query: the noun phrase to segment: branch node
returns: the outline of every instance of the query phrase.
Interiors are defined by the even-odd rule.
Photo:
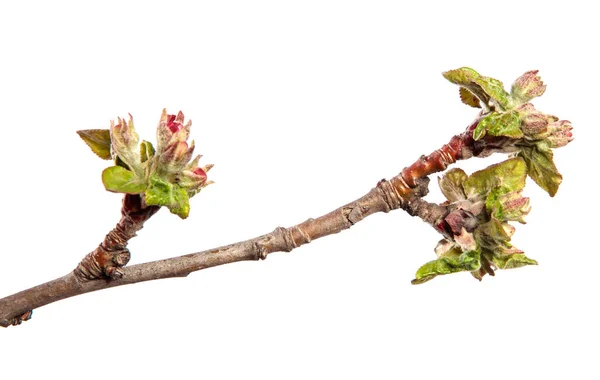
[[[285,252],[289,252],[298,247],[293,237],[291,230],[288,229],[283,227],[278,227],[274,230],[274,234],[279,235],[281,236],[284,243],[284,246],[280,248]]]
[[[126,194],[123,199],[121,211],[121,218],[119,222],[105,237],[103,241],[95,250],[90,253],[79,263],[74,272],[77,278],[82,281],[88,281],[98,279],[114,278],[115,279],[124,277],[121,268],[125,266],[130,260],[130,252],[126,247],[130,239],[136,236],[136,232],[142,229],[144,223],[161,208],[157,206],[144,206],[140,195]]]
[[[291,227],[296,231],[297,231],[300,236],[302,239],[301,244],[306,244],[311,242],[312,240],[311,236],[304,231],[299,225],[295,225],[297,226]],[[314,221],[314,219],[310,218],[304,223],[310,223]]]
[[[116,278],[123,278],[123,273],[120,268],[124,266],[129,262],[130,258],[129,250],[125,248],[115,251],[108,251],[102,243],[96,249],[85,256],[83,260],[79,263],[74,272],[77,278],[83,281],[89,281],[97,279]]]
[[[396,189],[390,182],[385,179],[383,179],[378,182],[376,187],[380,192],[384,201],[387,205],[386,213],[392,210],[399,209],[403,204],[403,199],[399,194]],[[402,176],[398,176],[400,181],[404,182],[405,187],[409,188],[401,177]]]
[[[353,219],[352,215],[355,208],[353,207],[344,207],[343,209],[342,207],[342,212],[347,222],[352,226],[356,223],[355,222]]]
[[[254,251],[256,252],[256,260],[265,260],[267,257],[268,253],[266,247],[258,241],[257,241],[253,243],[254,247]]]
[[[458,156],[457,155],[457,151],[451,146],[452,145],[446,144],[440,149],[439,148],[440,156],[440,160],[442,164],[444,170],[450,165],[457,161],[454,157]]]

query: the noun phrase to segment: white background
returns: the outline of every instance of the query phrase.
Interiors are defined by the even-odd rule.
[[[530,182],[526,190],[534,205],[526,226],[519,225],[513,242],[541,265],[500,273],[479,283],[466,273],[443,277],[421,286],[409,285],[418,266],[434,258],[433,248],[439,238],[431,228],[401,211],[374,215],[348,231],[313,242],[290,253],[272,254],[266,261],[238,263],[195,273],[184,279],[174,279],[117,288],[76,297],[35,310],[33,319],[19,327],[0,330],[0,377],[51,378],[357,379],[438,378],[455,379],[598,378],[599,343],[597,209],[594,165],[598,149],[598,26],[595,12],[580,2],[473,2],[319,1],[109,2],[2,2],[0,13],[0,185],[1,219],[0,297],[68,273],[118,221],[120,196],[104,191],[99,175],[107,163],[96,158],[74,133],[77,129],[107,128],[111,119],[132,113],[141,136],[151,140],[163,106],[193,119],[192,135],[205,163],[216,164],[209,177],[217,182],[192,200],[191,216],[185,222],[163,210],[153,218],[131,243],[132,264],[194,252],[249,238],[325,213],[366,193],[380,178],[388,178],[464,129],[477,112],[459,102],[456,87],[443,80],[440,72],[466,65],[509,84],[524,71],[538,69],[549,88],[536,107],[572,121],[577,140],[555,153],[564,182],[555,198],[550,198]],[[470,173],[502,158],[460,163]],[[442,201],[434,179],[429,200]]]

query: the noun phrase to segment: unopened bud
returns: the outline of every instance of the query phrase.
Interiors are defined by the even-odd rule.
[[[498,219],[504,222],[507,221],[516,221],[525,224],[524,216],[525,216],[529,213],[531,208],[529,198],[521,196],[521,191],[517,191],[498,196],[498,200],[501,206],[498,210],[494,211],[494,216]]]
[[[116,124],[111,120],[110,132],[113,149],[117,154],[123,151],[130,150],[136,150],[139,138],[135,130],[132,116],[130,114],[130,118],[127,123],[126,120],[119,117]]]
[[[158,143],[157,150],[160,151],[166,150],[167,146],[171,143],[178,141],[186,141],[188,138],[191,125],[191,121],[184,125],[184,115],[180,110],[177,115],[168,115],[166,109],[163,109],[157,130],[157,137]]]
[[[187,151],[188,150],[188,146],[187,142],[180,141],[169,145],[166,149],[163,155],[161,156],[165,162],[180,161]]]
[[[181,176],[178,181],[179,186],[187,189],[194,190],[200,189],[205,183],[207,179],[206,172],[201,168],[198,167],[192,170],[184,170],[181,174]]]
[[[183,114],[180,110],[177,115],[178,116],[172,115],[167,115],[166,126],[171,132],[171,133],[175,133],[183,129],[185,127],[183,126],[184,116]]]
[[[531,103],[527,103],[520,106],[516,109],[521,119],[521,129],[524,135],[530,138],[534,139],[539,138],[541,134],[546,133],[549,121],[547,115],[537,111]]]
[[[535,112],[527,115],[522,121],[522,130],[525,135],[534,137],[535,136],[545,133],[547,129],[548,125],[548,118],[543,114],[539,112]]]
[[[513,99],[520,103],[527,103],[533,98],[541,96],[545,91],[546,87],[538,75],[538,70],[533,70],[525,73],[514,82],[512,86],[511,93]]]
[[[207,175],[206,174],[205,170],[203,168],[199,168],[199,167],[192,170],[192,174],[193,172],[195,176],[204,178],[205,179]]]
[[[550,146],[553,148],[563,147],[573,140],[572,127],[570,121],[566,120],[560,120],[553,122],[549,125],[548,130],[549,134],[547,139],[550,143]]]

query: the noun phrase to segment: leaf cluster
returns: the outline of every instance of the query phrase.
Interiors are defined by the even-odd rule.
[[[112,122],[110,129],[80,130],[78,134],[96,155],[103,159],[113,161],[114,165],[105,169],[102,173],[102,180],[106,189],[111,192],[141,195],[145,206],[165,206],[173,213],[185,219],[189,214],[189,199],[210,183],[206,181],[206,173],[212,166],[198,167],[199,156],[190,162],[194,148],[194,143],[187,144],[191,122],[183,126],[183,114],[168,115],[164,110],[157,130],[158,146],[156,150],[151,142],[144,140],[140,142],[131,115],[128,122],[120,118],[117,123]]]

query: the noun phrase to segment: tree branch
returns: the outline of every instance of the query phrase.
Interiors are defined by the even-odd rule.
[[[0,300],[0,326],[5,327],[16,325],[30,318],[33,309],[67,298],[99,290],[146,281],[176,277],[184,277],[192,272],[220,265],[241,261],[265,259],[269,253],[284,251],[288,252],[313,240],[345,230],[372,214],[380,212],[387,212],[402,207],[408,207],[412,198],[420,198],[426,194],[429,180],[427,178],[417,181],[416,187],[400,197],[396,188],[383,179],[366,195],[331,212],[315,219],[309,219],[304,222],[289,228],[277,227],[273,232],[248,240],[221,247],[200,252],[121,268],[122,276],[118,278],[111,278],[87,280],[76,274],[76,270],[64,276],[4,298]]]
[[[273,232],[248,240],[201,252],[122,268],[117,264],[118,276],[99,278],[80,275],[91,270],[82,271],[81,263],[72,273],[46,283],[0,299],[0,326],[5,327],[18,324],[29,319],[33,309],[70,297],[103,289],[146,281],[175,277],[184,277],[192,272],[224,264],[240,261],[265,259],[269,253],[284,251],[288,252],[313,240],[348,229],[368,216],[378,212],[386,212],[403,207],[410,215],[419,217],[443,234],[447,234],[449,227],[444,219],[450,211],[445,207],[426,202],[421,199],[428,191],[429,175],[445,170],[452,163],[475,156],[484,157],[494,152],[512,152],[514,140],[502,137],[487,136],[476,142],[471,135],[479,122],[479,116],[464,132],[451,138],[448,144],[426,156],[420,157],[416,162],[388,181],[382,180],[366,195],[331,212],[315,219],[311,219],[290,228],[277,227]],[[156,210],[143,210],[126,195],[122,212],[124,218],[116,227],[120,232],[116,243],[93,251],[87,258],[110,256],[109,265],[94,265],[104,271],[115,266],[114,256],[122,253],[128,240]],[[120,224],[131,226],[131,231],[120,231]],[[130,215],[136,215],[138,223],[129,223]],[[107,240],[115,235],[114,231],[107,235]]]

